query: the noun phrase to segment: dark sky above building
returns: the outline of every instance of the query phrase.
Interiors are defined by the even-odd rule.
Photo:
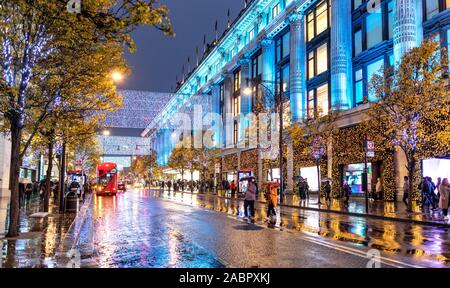
[[[159,2],[167,5],[170,10],[170,16],[173,27],[176,33],[176,37],[165,36],[159,31],[153,28],[147,27],[138,28],[133,34],[138,50],[132,54],[126,53],[127,63],[132,71],[132,75],[128,76],[118,88],[124,89],[145,90],[160,92],[171,92],[176,85],[176,76],[180,81],[182,65],[187,66],[187,60],[190,56],[191,70],[196,61],[196,47],[198,47],[200,57],[203,50],[203,38],[206,33],[207,43],[211,43],[215,36],[214,28],[216,20],[218,20],[218,35],[221,36],[227,25],[227,13],[230,8],[231,23],[244,7],[244,0],[160,0]]]

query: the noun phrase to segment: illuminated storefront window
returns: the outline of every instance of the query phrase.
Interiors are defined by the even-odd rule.
[[[346,181],[350,186],[353,194],[356,193],[364,193],[362,185],[362,176],[364,169],[364,163],[358,163],[356,164],[352,164],[346,165],[345,164],[343,173],[344,171],[343,177],[344,175],[344,181]],[[372,169],[372,164],[368,162],[368,185],[370,191],[371,187]]]

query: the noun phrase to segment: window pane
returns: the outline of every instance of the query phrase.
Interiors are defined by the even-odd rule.
[[[328,95],[328,84],[325,84],[317,88],[317,101],[318,111],[319,115],[327,115],[328,113],[329,106]]]
[[[282,92],[284,92],[289,91],[289,87],[290,67],[289,65],[284,65],[282,69]]]
[[[322,4],[317,7],[316,13],[317,17],[316,22],[316,35],[318,35],[322,32],[328,28],[328,22],[327,17],[328,19],[327,8],[327,4],[328,3],[324,2]]]
[[[367,49],[371,48],[372,47],[382,41],[382,20],[381,7],[379,7],[375,12],[367,14],[366,21],[366,31],[367,45]]]
[[[315,76],[314,71],[314,52],[310,52],[309,54],[308,67],[308,79],[310,79],[314,77]]]
[[[384,59],[381,59],[367,66],[367,82],[370,83],[372,79],[373,75],[379,74],[383,73],[384,65]],[[368,97],[370,101],[372,101],[376,100],[375,97],[374,93],[371,93],[369,90],[368,95]]]
[[[363,77],[362,73],[362,69],[358,69],[360,70],[355,71],[355,102],[358,103],[363,101],[363,80],[362,82]]]
[[[314,118],[314,90],[310,90],[308,93],[308,102],[307,106],[308,112],[307,110],[308,118]]]
[[[280,39],[277,39],[276,42],[276,56],[275,54],[276,60],[275,58],[276,62],[277,64],[280,61],[281,57],[281,43]]]
[[[308,41],[309,41],[314,38],[314,12],[311,12],[308,16],[308,39],[307,37]]]
[[[354,5],[354,7],[353,5],[354,9],[356,9],[362,4],[362,0],[355,0],[353,1]]]
[[[282,41],[282,58],[287,57],[290,53],[290,34],[289,32],[284,35],[283,34]]]
[[[389,1],[388,4],[388,35],[389,39],[391,39],[393,38],[393,34],[394,16],[394,3],[393,1]]]
[[[450,0],[446,0],[446,9],[450,9]]]
[[[317,49],[317,75],[328,70],[328,59],[327,44],[324,44]]]
[[[355,49],[354,54],[355,56],[362,52],[362,34],[361,30],[359,30],[355,32],[354,37],[354,43]]]
[[[262,61],[262,55],[259,55],[258,58],[258,74],[256,75],[261,75],[262,73],[263,66]]]
[[[439,13],[439,0],[426,0],[426,18],[429,19],[435,15]]]

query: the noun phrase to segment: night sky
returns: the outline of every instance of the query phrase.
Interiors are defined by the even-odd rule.
[[[133,34],[138,50],[132,54],[126,53],[127,62],[133,74],[126,78],[119,88],[126,89],[145,90],[161,92],[170,92],[175,86],[176,75],[180,81],[182,65],[187,66],[187,59],[190,55],[191,70],[196,61],[195,50],[198,45],[200,57],[203,50],[203,38],[206,33],[207,43],[211,43],[215,36],[214,28],[216,19],[218,20],[218,32],[219,37],[226,28],[228,8],[231,9],[231,23],[244,7],[244,0],[160,0],[159,2],[167,5],[170,10],[170,17],[176,36],[165,36],[159,31],[153,28],[147,27],[138,28]]]

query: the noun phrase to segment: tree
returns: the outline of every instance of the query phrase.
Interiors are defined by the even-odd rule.
[[[370,80],[370,90],[378,100],[371,102],[370,114],[384,129],[378,133],[380,137],[386,138],[390,144],[399,147],[406,157],[408,174],[410,183],[409,188],[409,200],[408,211],[412,211],[413,194],[415,185],[417,165],[420,158],[444,154],[450,152],[450,112],[449,108],[450,98],[448,74],[448,58],[445,49],[440,50],[439,42],[429,39],[425,39],[421,46],[414,48],[403,56],[399,65],[373,76]]]
[[[131,164],[131,171],[132,171],[134,175],[138,175],[142,177],[149,174],[150,168],[154,168],[156,165],[156,158],[153,152],[151,155],[138,156],[134,159],[133,160]]]
[[[21,162],[32,141],[48,116],[53,107],[57,107],[63,86],[69,82],[80,85],[87,82],[97,80],[99,85],[91,87],[90,98],[84,98],[82,93],[65,94],[78,98],[89,105],[89,100],[96,99],[95,94],[102,103],[109,103],[101,97],[108,98],[115,94],[115,88],[112,82],[107,83],[111,69],[125,67],[120,54],[126,46],[132,52],[135,48],[130,33],[139,25],[153,26],[169,34],[173,33],[168,20],[168,9],[164,6],[156,6],[155,2],[125,0],[119,5],[115,5],[114,1],[83,1],[83,8],[80,14],[69,14],[66,9],[67,1],[59,0],[20,0],[14,1],[0,0],[0,37],[2,45],[0,45],[0,111],[4,118],[2,130],[11,134],[11,195],[9,237],[17,236],[19,216],[18,205],[18,180]],[[84,68],[73,63],[80,59],[87,59],[94,50],[96,57],[91,58],[92,64]],[[69,79],[66,69],[70,71],[73,67],[77,68],[74,72],[78,80]],[[98,64],[101,69],[92,74],[89,68]],[[115,54],[111,59],[110,48]],[[119,60],[115,64],[112,60]]]
[[[329,143],[334,132],[337,127],[337,123],[336,121],[339,116],[340,110],[330,111],[324,116],[319,110],[315,112],[314,118],[306,119],[301,123],[298,123],[292,126],[289,131],[289,135],[292,140],[293,145],[305,147],[304,153],[309,155],[315,160],[318,178],[319,196],[319,204],[320,202],[321,184],[320,167],[328,149]]]
[[[192,163],[194,155],[194,153],[193,149],[189,148],[182,147],[178,147],[173,149],[169,158],[168,165],[171,169],[178,171],[182,176],[182,180],[184,180],[184,172],[189,169],[191,169],[191,174],[192,172]]]

